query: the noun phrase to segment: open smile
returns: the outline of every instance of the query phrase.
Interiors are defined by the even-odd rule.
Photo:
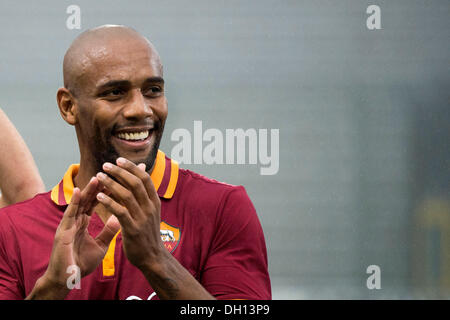
[[[129,149],[135,151],[139,151],[139,149],[145,148],[150,145],[150,141],[154,131],[153,128],[129,128],[118,131],[113,136],[113,137],[117,144],[122,148]]]
[[[142,131],[138,132],[134,132],[126,133],[128,132],[118,133],[117,136],[118,138],[123,140],[130,141],[136,141],[145,140],[150,134],[150,132],[148,131]]]

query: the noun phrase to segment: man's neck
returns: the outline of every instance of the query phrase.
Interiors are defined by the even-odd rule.
[[[86,158],[86,156],[81,156],[79,169],[76,175],[73,179],[74,187],[78,187],[82,191],[87,185],[92,177],[96,176],[98,172],[98,168],[94,166],[94,160],[89,158]]]

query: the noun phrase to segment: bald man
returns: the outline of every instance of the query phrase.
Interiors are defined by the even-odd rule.
[[[57,101],[62,118],[69,124],[75,127],[80,151],[80,163],[71,165],[58,185],[50,191],[31,200],[0,211],[0,299],[271,299],[271,291],[267,265],[267,255],[263,232],[255,210],[243,187],[222,183],[180,168],[177,163],[166,156],[159,148],[168,111],[161,60],[153,45],[136,31],[127,27],[107,25],[83,32],[72,44],[65,55],[63,64],[64,86],[57,91]]]
[[[24,141],[12,123],[4,112],[0,108],[0,131],[2,135],[0,142],[0,208],[9,205],[26,200],[33,197],[37,194],[46,190],[32,156]]]

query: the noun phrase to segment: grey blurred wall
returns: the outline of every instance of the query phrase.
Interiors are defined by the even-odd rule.
[[[161,148],[168,154],[175,144],[169,137],[176,128],[186,128],[192,132],[194,120],[201,120],[204,128],[231,129],[279,129],[279,172],[275,175],[260,175],[259,165],[181,165],[187,168],[228,183],[244,185],[256,207],[265,232],[274,299],[396,298],[441,297],[450,274],[427,267],[427,228],[425,224],[416,224],[423,203],[431,197],[446,204],[449,199],[449,113],[450,1],[424,1],[277,1],[273,0],[245,1],[3,1],[0,5],[0,106],[13,121],[29,146],[48,189],[58,182],[69,165],[79,160],[75,131],[61,119],[55,101],[56,90],[62,83],[62,58],[71,41],[82,31],[103,24],[125,24],[138,30],[155,44],[163,60],[169,106],[169,116]],[[76,3],[81,9],[81,30],[66,29],[66,7]],[[366,8],[373,3],[381,8],[381,30],[368,30]],[[381,290],[369,290],[366,285],[368,265],[378,265],[381,270]],[[441,253],[447,248],[445,243],[438,241],[437,257],[441,266],[447,266]]]

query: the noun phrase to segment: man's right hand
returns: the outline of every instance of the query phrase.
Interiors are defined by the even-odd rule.
[[[63,217],[56,231],[51,255],[47,269],[43,276],[38,279],[33,289],[27,299],[64,299],[71,289],[68,283],[68,279],[72,274],[67,270],[79,270],[81,274],[78,279],[91,273],[101,262],[105,255],[111,241],[120,228],[117,218],[113,215],[109,218],[101,232],[94,239],[88,232],[87,228],[94,208],[98,203],[96,197],[97,193],[100,192],[102,187],[96,177],[93,177],[81,193],[79,188],[74,188],[71,201],[64,213]]]

